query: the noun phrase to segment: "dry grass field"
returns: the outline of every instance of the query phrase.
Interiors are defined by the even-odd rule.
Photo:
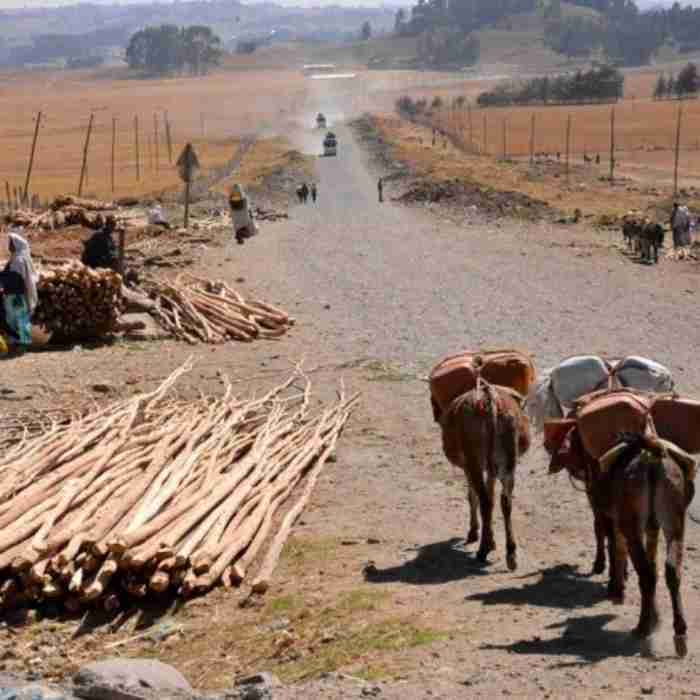
[[[305,82],[299,71],[244,71],[220,72],[201,79],[130,80],[85,73],[28,73],[5,75],[0,78],[0,111],[3,115],[0,131],[0,199],[4,200],[5,181],[13,188],[23,186],[30,152],[36,113],[43,114],[30,190],[44,198],[61,193],[75,193],[78,187],[83,148],[90,114],[95,114],[88,158],[87,179],[82,193],[103,197],[112,196],[111,179],[112,119],[117,118],[115,161],[115,196],[148,194],[179,186],[179,179],[169,158],[164,117],[167,112],[171,126],[173,163],[187,141],[193,141],[204,170],[225,164],[235,153],[238,137],[245,133],[282,133],[287,116],[297,111],[304,100]],[[136,177],[135,116],[139,121],[140,161],[141,178]],[[154,115],[158,121],[158,137],[156,146]]]

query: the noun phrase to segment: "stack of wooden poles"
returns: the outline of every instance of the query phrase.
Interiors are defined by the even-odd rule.
[[[252,577],[251,588],[260,594],[266,590],[292,525],[307,503],[317,480],[358,398],[341,395],[336,403],[315,413],[310,406],[311,384],[298,369],[288,380],[257,399],[236,399],[228,381],[222,397],[185,401],[173,396],[176,380],[191,368],[189,364],[178,369],[157,390],[95,410],[67,425],[56,425],[40,436],[28,437],[3,455],[0,465],[0,604],[6,607],[52,599],[74,612],[86,606],[99,605],[110,611],[126,606],[129,599],[168,594],[185,597],[200,594],[218,585],[235,586]]]
[[[206,280],[183,273],[174,280],[147,279],[142,282],[142,288],[156,303],[156,307],[151,313],[163,328],[182,340],[192,343],[222,343],[228,340],[249,341],[259,338],[276,338],[285,334],[294,321],[285,311],[257,299],[247,299],[224,282]]]

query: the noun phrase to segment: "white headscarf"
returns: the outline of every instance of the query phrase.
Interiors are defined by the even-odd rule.
[[[36,286],[37,276],[32,262],[29,243],[23,237],[16,233],[9,233],[8,236],[13,245],[14,251],[11,251],[11,255],[9,263],[9,269],[21,275],[25,284],[26,297],[30,312],[33,312],[37,305],[38,301],[37,287]]]

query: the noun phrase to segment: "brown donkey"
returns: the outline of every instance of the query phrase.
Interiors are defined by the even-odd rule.
[[[695,461],[674,445],[654,437],[629,434],[622,436],[620,443],[601,458],[599,474],[591,485],[591,498],[595,508],[609,516],[625,541],[629,555],[638,574],[641,597],[641,612],[635,634],[648,640],[659,625],[659,615],[655,596],[657,580],[657,553],[659,530],[663,530],[667,548],[665,574],[673,609],[676,653],[683,658],[687,653],[687,628],[680,591],[687,507],[693,498]],[[614,568],[620,573],[624,568],[619,561]],[[624,579],[620,577],[619,585],[624,586]]]
[[[468,482],[470,510],[470,526],[467,538],[468,543],[479,540],[479,521],[477,509],[481,512],[482,528],[478,559],[485,563],[489,553],[496,548],[493,530],[493,514],[495,498],[495,482],[498,478],[502,484],[501,505],[506,531],[507,564],[510,571],[517,568],[516,546],[511,518],[516,466],[520,455],[526,453],[530,443],[529,422],[521,407],[522,397],[512,390],[487,383],[482,379],[478,379],[476,388],[456,398],[440,417],[445,455],[450,462],[464,471]]]

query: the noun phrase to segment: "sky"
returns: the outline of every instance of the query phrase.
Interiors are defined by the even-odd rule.
[[[414,4],[411,0],[271,0],[277,4],[289,6],[299,6],[304,7],[333,5],[350,6],[386,6],[390,7],[403,6],[409,7]],[[0,9],[32,8],[43,7],[54,7],[64,5],[77,4],[78,0],[0,0]],[[636,0],[638,6],[643,9],[661,6],[667,7],[672,5],[675,0]],[[133,4],[143,2],[152,2],[152,0],[106,0],[81,0],[96,4]],[[700,6],[700,0],[680,0],[682,6],[689,5]],[[256,0],[242,0],[246,4],[255,4]]]

